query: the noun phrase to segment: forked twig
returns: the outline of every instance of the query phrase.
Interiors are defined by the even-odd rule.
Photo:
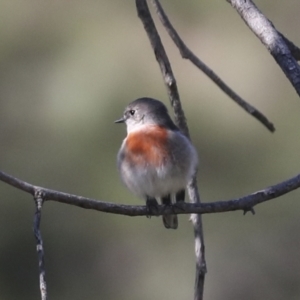
[[[178,48],[182,57],[189,60],[211,79],[220,89],[247,112],[263,124],[267,128],[272,132],[274,132],[275,128],[273,124],[267,119],[267,117],[254,107],[248,103],[243,99],[224,82],[218,75],[197,57],[185,44],[169,20],[160,3],[158,0],[151,0],[152,4],[153,5],[160,20],[173,41]]]

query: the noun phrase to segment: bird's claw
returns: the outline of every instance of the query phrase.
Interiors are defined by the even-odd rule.
[[[147,213],[148,211],[147,215],[147,218],[151,218],[152,215],[157,215],[158,211],[158,205],[159,205],[156,199],[154,198],[148,198],[146,201]]]

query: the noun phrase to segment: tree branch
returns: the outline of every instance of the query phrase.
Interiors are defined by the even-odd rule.
[[[178,90],[176,82],[169,60],[165,51],[159,35],[157,31],[154,23],[148,8],[146,0],[136,0],[136,4],[138,15],[142,22],[149,39],[155,55],[157,61],[159,65],[168,94],[171,104],[174,110],[174,116],[175,122],[184,134],[189,137],[189,131],[187,125],[185,116],[182,108]]]
[[[273,124],[259,111],[254,107],[248,103],[243,99],[236,93],[212,70],[199,59],[185,44],[178,34],[169,20],[162,7],[158,0],[151,0],[152,5],[153,5],[160,20],[163,25],[171,38],[175,44],[178,48],[182,57],[189,60],[211,79],[218,87],[234,101],[239,105],[247,112],[263,124],[267,128],[272,132],[274,132],[275,128]]]
[[[300,61],[300,48],[298,47],[291,41],[282,34],[283,33],[278,32],[284,40],[294,58],[298,61]]]
[[[142,22],[151,44],[157,61],[160,67],[167,90],[171,104],[174,110],[175,122],[183,133],[189,138],[189,132],[184,112],[182,108],[175,78],[168,58],[150,13],[146,0],[136,0],[136,4],[138,15]],[[202,221],[202,216],[199,214],[193,214],[191,219],[194,227],[195,246],[196,264],[196,276],[194,292],[194,300],[203,300],[204,284],[204,279],[207,271],[206,266],[204,241]],[[197,204],[201,203],[196,180],[197,170],[192,179],[187,186],[189,197],[191,202]]]
[[[38,254],[39,270],[40,275],[39,277],[40,285],[41,299],[43,300],[47,300],[47,287],[45,275],[44,256],[44,250],[42,236],[40,230],[41,213],[43,201],[43,192],[40,188],[35,188],[34,197],[36,208],[35,214],[34,217],[34,229],[33,227],[35,237],[36,239],[36,249]],[[28,184],[22,185],[23,184],[20,185],[24,187]],[[23,183],[19,180],[18,181],[19,183]]]
[[[175,214],[205,214],[227,212],[240,210],[243,211],[248,211],[255,206],[259,204],[279,197],[299,188],[300,186],[300,174],[299,174],[291,178],[282,182],[245,196],[230,200],[205,203],[177,203],[172,206],[159,205],[155,215]],[[38,192],[42,193],[44,201],[55,201],[88,209],[109,213],[135,217],[136,216],[148,216],[149,212],[145,206],[129,205],[125,205],[106,202],[53,190],[33,185],[12,176],[0,170],[0,181],[7,183],[7,184],[34,196]]]
[[[120,205],[96,200],[48,189],[30,184],[5,173],[0,170],[0,180],[16,188],[33,195],[37,201],[37,209],[35,218],[34,229],[37,240],[37,250],[39,255],[40,277],[40,287],[42,296],[42,300],[46,300],[46,285],[44,268],[43,263],[43,245],[39,231],[40,213],[42,200],[52,200],[84,208],[110,213],[132,216],[144,216],[150,214],[146,206],[140,206]],[[157,211],[156,215],[171,214],[195,214],[192,218],[193,224],[198,225],[200,214],[209,213],[226,212],[230,211],[241,210],[245,212],[249,211],[253,211],[253,207],[258,204],[279,197],[300,187],[300,174],[294,177],[278,184],[265,189],[243,197],[227,201],[223,201],[208,203],[178,203],[172,206],[167,206],[159,205]],[[205,260],[197,259],[196,264],[195,295],[195,299],[199,299],[204,294],[199,294],[199,287],[204,285],[203,267],[206,269]],[[203,258],[204,252],[204,245],[200,239],[201,235],[197,230],[202,228],[202,226],[194,226],[195,236],[195,250],[197,258]],[[198,192],[194,188],[194,182],[190,183],[193,188],[189,187],[189,192]],[[189,197],[194,197],[191,193]]]
[[[272,22],[266,18],[251,0],[225,0],[228,2],[236,9],[239,14],[246,24],[267,48],[273,57],[293,86],[300,97],[300,68],[297,62],[291,53],[291,48],[293,48],[291,43],[286,44],[287,39],[282,36],[276,29]],[[297,57],[298,50],[296,51],[292,50]]]

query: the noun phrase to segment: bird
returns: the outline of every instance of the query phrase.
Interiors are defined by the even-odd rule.
[[[191,142],[179,129],[172,120],[165,105],[161,101],[147,97],[139,98],[127,105],[121,118],[115,121],[115,123],[125,123],[127,128],[127,135],[122,144],[117,156],[117,166],[122,180],[130,191],[137,196],[145,200],[148,211],[153,212],[158,204],[157,200],[161,201],[161,204],[169,206],[176,202],[183,202],[185,197],[185,189],[187,184],[191,179],[195,173],[198,165],[198,157],[196,149]],[[165,228],[177,229],[178,225],[178,219],[176,214],[167,214],[162,216]]]

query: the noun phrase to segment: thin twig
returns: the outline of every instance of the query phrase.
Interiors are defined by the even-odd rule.
[[[254,107],[248,103],[243,99],[236,93],[212,70],[195,55],[185,44],[169,20],[160,3],[158,0],[151,0],[152,4],[153,5],[160,20],[173,41],[179,49],[182,58],[189,60],[211,79],[219,88],[246,111],[260,122],[267,128],[272,132],[274,132],[275,128],[273,124],[267,119],[267,117]]]
[[[236,10],[239,14],[246,24],[266,47],[275,60],[291,83],[300,97],[300,67],[295,59],[292,54],[290,48],[293,46],[286,44],[286,39],[277,31],[275,27],[270,20],[267,19],[251,0],[227,0]]]
[[[36,206],[36,209],[34,217],[34,233],[36,240],[36,248],[38,256],[39,268],[39,279],[40,285],[41,299],[43,300],[47,300],[47,287],[45,275],[44,254],[43,242],[40,230],[41,213],[43,201],[43,190],[41,189],[35,188],[34,198]],[[24,187],[29,185],[25,183],[20,185]],[[20,182],[19,179],[17,182],[21,183]]]
[[[191,216],[191,220],[193,224],[194,229],[195,245],[196,267],[194,289],[194,300],[198,300],[203,299],[205,276],[207,272],[207,269],[205,257],[205,247],[203,231],[202,218],[201,214],[196,214],[192,213]],[[190,199],[194,199],[194,201],[190,201],[195,204],[201,204],[200,197],[197,185],[196,178],[196,173],[191,182],[190,181],[187,188],[189,195]]]
[[[136,4],[138,15],[142,22],[146,31],[155,55],[157,61],[160,67],[170,100],[174,110],[175,117],[175,121],[181,131],[189,138],[189,132],[184,112],[182,108],[178,90],[175,78],[168,58],[150,13],[146,0],[136,0]],[[193,214],[192,221],[194,230],[196,263],[196,276],[194,292],[194,300],[202,300],[204,291],[204,280],[206,272],[205,251],[203,231],[202,220],[202,216],[199,214]],[[196,180],[197,170],[192,179],[187,186],[188,191],[191,203],[197,204],[201,203]]]
[[[175,122],[184,134],[189,137],[189,131],[187,125],[185,116],[182,108],[175,78],[168,58],[163,46],[159,35],[157,31],[154,23],[148,8],[146,0],[136,0],[136,4],[138,15],[142,22],[149,39],[155,55],[157,61],[159,65],[168,94],[171,104],[174,110],[174,118]]]
[[[295,190],[300,187],[300,174],[299,174],[291,178],[282,182],[245,196],[231,200],[203,203],[178,203],[173,206],[169,206],[159,205],[156,214],[154,215],[175,214],[204,214],[228,212],[240,210],[242,211],[246,211],[261,203],[277,198]],[[31,184],[14,177],[4,172],[0,171],[0,181],[7,183],[7,184],[32,195],[34,195],[36,191],[40,191],[43,195],[44,201],[55,201],[87,209],[90,209],[103,212],[128,216],[146,216],[150,213],[145,206],[131,205],[125,205],[102,201],[49,189]]]

